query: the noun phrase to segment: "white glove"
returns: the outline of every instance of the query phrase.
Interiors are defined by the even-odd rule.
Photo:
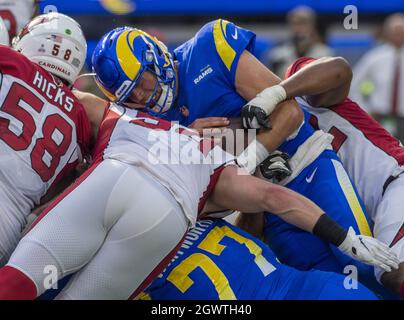
[[[393,253],[389,247],[385,244],[372,237],[361,235],[356,235],[354,230],[351,226],[348,231],[347,236],[343,242],[337,247],[344,253],[353,258],[366,264],[373,265],[381,268],[388,272],[389,272],[393,269],[398,269],[399,261],[395,253]]]
[[[242,122],[244,128],[249,129],[258,129],[262,127],[269,128],[268,117],[273,111],[278,104],[287,99],[287,95],[285,89],[280,85],[276,85],[271,87],[266,88],[244,106],[241,113]]]

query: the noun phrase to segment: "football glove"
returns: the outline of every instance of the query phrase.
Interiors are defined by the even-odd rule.
[[[343,242],[337,247],[343,252],[354,259],[363,262],[363,263],[379,267],[383,269],[387,272],[389,272],[393,269],[398,269],[399,261],[395,253],[393,253],[389,247],[385,244],[372,237],[361,235],[356,235],[354,230],[351,226],[348,231],[347,236]]]
[[[276,86],[269,87],[265,89],[261,92],[254,98],[247,103],[242,109],[241,115],[243,127],[246,129],[270,128],[268,117],[273,111],[278,104],[287,99],[287,95],[285,89],[280,85],[274,85]]]
[[[264,110],[260,107],[254,104],[257,98],[253,98],[248,104],[244,105],[241,112],[241,116],[243,128],[248,129],[271,128],[269,121],[269,116],[267,116]]]
[[[289,156],[288,154],[280,151],[276,150],[265,159],[260,165],[260,170],[262,175],[267,179],[271,179],[275,178],[278,182],[291,175],[292,171],[290,166],[288,162]]]

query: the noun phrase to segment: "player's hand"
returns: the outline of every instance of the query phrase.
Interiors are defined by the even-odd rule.
[[[379,267],[383,269],[387,272],[389,272],[393,269],[398,269],[399,261],[395,253],[393,253],[389,247],[385,244],[372,237],[361,235],[356,235],[354,230],[351,226],[348,231],[347,236],[338,248],[343,252],[349,256],[364,263],[372,265]]]
[[[254,103],[258,102],[253,100],[260,99],[256,97],[243,106],[241,113],[242,124],[245,129],[271,128],[269,121],[269,116],[265,112],[260,106]]]
[[[267,157],[260,165],[260,170],[262,175],[267,179],[271,179],[275,178],[278,181],[280,181],[292,174],[291,168],[288,162],[289,158],[290,158],[288,154],[280,151],[276,150]]]
[[[269,116],[273,111],[277,105],[287,99],[287,94],[284,88],[280,85],[277,85],[266,88],[262,92],[258,93],[256,97],[249,101],[243,108],[241,113],[242,121],[244,128],[249,129],[270,128],[270,125],[268,119]]]
[[[204,130],[211,129],[209,132],[211,134],[221,134],[227,127],[230,123],[231,122],[227,119],[229,118],[221,117],[209,117],[205,118],[198,118],[188,127],[193,129],[196,131],[201,135],[202,135]]]

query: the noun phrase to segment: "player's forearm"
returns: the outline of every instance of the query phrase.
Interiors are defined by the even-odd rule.
[[[272,113],[269,118],[269,121],[271,125],[271,130],[265,129],[260,130],[258,135],[257,140],[265,146],[269,153],[274,151],[292,134],[298,129],[302,122],[304,118],[303,113],[301,109],[295,100],[288,100],[279,104]]]
[[[324,212],[310,200],[289,189],[263,180],[253,176],[241,174],[240,168],[233,166],[227,166],[222,172],[210,196],[209,201],[217,207],[211,207],[207,212],[229,209],[244,212],[258,218],[256,212],[270,212],[280,216],[285,221],[311,233],[317,221]]]
[[[287,222],[311,233],[320,216],[324,214],[322,210],[310,200],[291,190],[280,186],[272,185],[271,187],[273,191],[267,193],[265,198],[262,202],[263,207],[261,211],[267,211],[277,215]]]
[[[272,113],[269,118],[269,122],[271,123],[271,129],[261,129],[258,134],[256,139],[251,143],[248,146],[237,158],[239,165],[245,166],[249,173],[253,173],[258,165],[268,157],[270,153],[274,152],[281,144],[299,128],[303,120],[303,113],[301,109],[298,105],[295,100],[288,100],[279,104]]]
[[[347,235],[347,231],[325,214],[324,211],[310,200],[300,195],[289,189],[279,187],[267,200],[266,204],[268,211],[277,215],[287,222],[309,232],[313,233],[323,240],[336,246],[339,246],[343,242]],[[272,207],[270,211],[267,207]]]
[[[257,212],[269,212],[279,215],[288,222],[293,224],[307,231],[311,232],[317,220],[324,213],[321,209],[308,199],[291,190],[281,186],[273,184],[253,176],[243,174],[240,168],[236,166],[227,166],[223,170],[210,196],[209,200],[216,206],[215,210],[222,209],[230,209],[252,214],[255,216]]]
[[[372,265],[376,265],[388,271],[398,268],[398,259],[387,245],[382,244],[372,237],[357,235],[352,227],[347,231],[325,214],[321,209],[308,199],[291,190],[264,181],[249,175],[240,175],[239,169],[235,166],[227,166],[222,172],[209,199],[217,206],[240,211],[255,215],[256,212],[267,211],[280,216],[283,220],[315,235],[324,241],[337,246],[339,250],[353,258]]]
[[[333,58],[322,58],[312,62],[297,72],[287,79],[283,80],[280,84],[285,90],[288,98],[299,96],[314,95],[325,93],[328,91],[343,87],[349,87],[352,77],[352,70],[346,60],[340,57],[335,57]],[[342,91],[338,94],[346,94],[349,92]]]

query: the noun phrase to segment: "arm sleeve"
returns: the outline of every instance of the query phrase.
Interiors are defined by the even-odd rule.
[[[11,48],[6,46],[0,45],[0,73],[7,74],[18,78],[22,78],[24,79],[29,78],[32,74],[32,62],[27,58],[18,52]]]
[[[20,78],[21,77],[27,77],[30,73],[31,68],[29,66],[30,63],[29,60],[8,46],[0,45],[0,87],[1,87],[4,75],[9,75]]]
[[[0,45],[0,72],[4,74],[8,67],[9,69],[9,63],[7,57],[11,56],[10,55],[10,48],[6,47],[8,46]]]

